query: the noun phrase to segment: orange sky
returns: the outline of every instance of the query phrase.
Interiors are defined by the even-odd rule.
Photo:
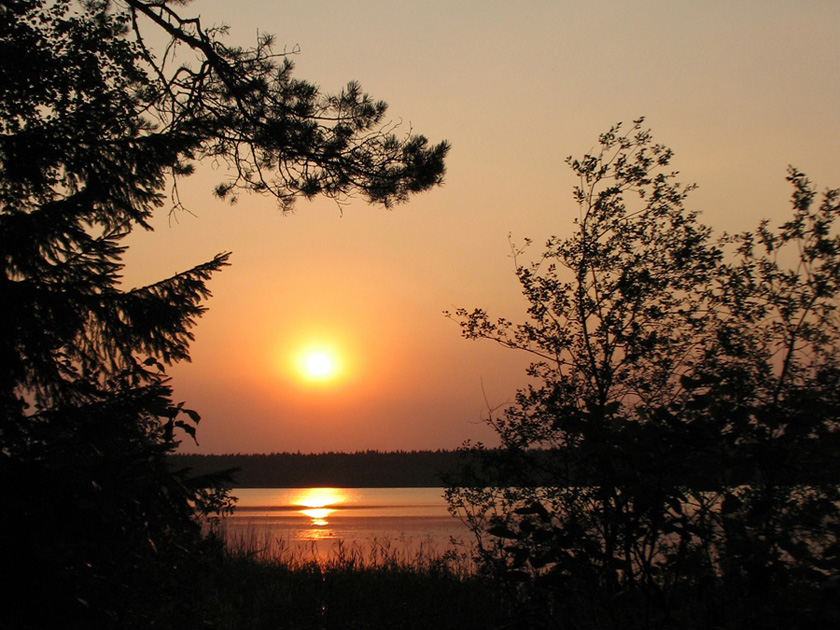
[[[211,282],[214,298],[196,330],[191,363],[172,368],[176,397],[202,413],[198,447],[184,443],[184,451],[207,453],[452,448],[465,439],[492,441],[493,433],[480,423],[488,408],[509,401],[524,380],[528,358],[486,343],[466,342],[442,312],[461,306],[486,308],[490,313],[521,321],[524,310],[509,255],[508,234],[540,243],[551,234],[568,234],[575,211],[565,156],[586,152],[612,123],[645,115],[656,139],[675,149],[675,168],[700,185],[687,204],[718,231],[750,230],[763,216],[779,222],[789,210],[785,166],[795,164],[823,188],[840,185],[840,3],[834,1],[660,2],[464,2],[412,1],[352,2],[248,0],[238,3],[197,0],[182,11],[201,14],[204,23],[229,23],[231,44],[251,45],[259,31],[276,34],[278,49],[301,47],[295,58],[298,75],[334,92],[351,79],[390,104],[390,118],[436,142],[445,138],[452,143],[446,185],[389,212],[357,201],[340,211],[331,201],[299,202],[294,214],[284,217],[268,199],[244,195],[234,207],[215,200],[210,193],[220,174],[207,165],[181,185],[182,198],[193,215],[159,216],[154,233],[132,236],[126,284],[146,284],[231,250],[233,264]],[[334,347],[342,372],[333,382],[307,383],[298,370],[299,353],[309,345]]]

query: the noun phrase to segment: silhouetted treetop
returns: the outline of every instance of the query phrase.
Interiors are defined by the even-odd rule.
[[[77,3],[66,0],[48,4],[37,0],[17,0],[7,4],[0,52],[8,58],[28,61],[3,68],[3,150],[9,158],[8,180],[37,194],[61,185],[65,194],[96,188],[102,170],[121,171],[132,185],[129,190],[108,186],[109,202],[135,221],[147,218],[150,207],[160,203],[161,177],[189,174],[201,158],[216,158],[229,167],[231,176],[216,188],[219,196],[235,198],[237,190],[250,190],[274,195],[284,210],[290,208],[295,198],[323,195],[342,201],[355,195],[389,207],[442,182],[448,143],[431,144],[422,135],[396,133],[399,125],[386,120],[387,105],[370,97],[353,81],[337,94],[326,94],[313,84],[292,76],[291,52],[274,53],[272,36],[261,36],[253,48],[232,47],[222,42],[225,27],[204,28],[200,19],[179,15],[183,2],[127,0],[122,6],[106,2]],[[165,46],[153,46],[163,33],[169,41]],[[64,162],[70,166],[71,178],[59,168]]]

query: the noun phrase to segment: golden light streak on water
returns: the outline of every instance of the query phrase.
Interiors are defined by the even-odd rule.
[[[302,506],[301,513],[307,516],[311,519],[311,526],[316,527],[324,527],[329,524],[327,517],[336,510],[331,507],[345,502],[348,498],[340,489],[334,488],[309,488],[303,490],[302,494],[295,498],[294,505]]]

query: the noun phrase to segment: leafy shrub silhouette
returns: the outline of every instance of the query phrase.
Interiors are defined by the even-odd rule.
[[[803,628],[837,618],[837,605],[826,605],[823,595],[838,588],[838,431],[840,247],[837,225],[840,190],[825,191],[820,201],[805,175],[790,168],[794,217],[775,230],[765,221],[754,232],[715,237],[684,204],[692,186],[681,185],[669,168],[673,152],[654,141],[639,118],[626,133],[619,124],[600,136],[597,151],[567,162],[580,180],[573,193],[580,211],[572,237],[550,239],[534,263],[522,264],[525,249],[515,249],[516,273],[529,305],[529,321],[517,325],[478,309],[453,313],[467,339],[488,339],[536,356],[528,372],[533,380],[501,414],[491,413],[488,421],[502,440],[500,451],[466,445],[474,462],[451,479],[448,497],[452,511],[464,518],[478,538],[483,562],[526,606],[532,622],[562,627],[741,627],[745,624]]]

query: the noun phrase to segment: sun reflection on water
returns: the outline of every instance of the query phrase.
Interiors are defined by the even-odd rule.
[[[325,527],[329,525],[328,518],[335,510],[335,506],[345,502],[349,497],[339,489],[335,488],[309,488],[303,490],[301,494],[293,500],[294,505],[303,507],[300,512],[311,519],[310,526],[317,528]]]
[[[304,509],[300,512],[314,520],[325,520],[328,515],[335,511],[334,509],[326,508],[314,508],[310,509]]]

